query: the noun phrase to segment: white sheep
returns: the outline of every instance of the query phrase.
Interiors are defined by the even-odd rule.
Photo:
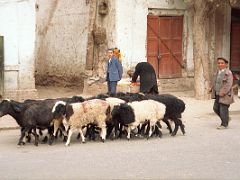
[[[116,121],[121,124],[126,125],[129,127],[127,129],[128,133],[127,138],[129,141],[130,137],[130,134],[131,130],[135,129],[137,126],[144,123],[148,120],[150,124],[149,137],[152,135],[152,131],[157,121],[163,119],[164,117],[165,112],[166,108],[164,104],[158,102],[153,100],[145,100],[141,101],[135,101],[130,103],[122,104],[119,106],[115,106],[112,112],[112,117],[116,124]]]
[[[109,104],[111,108],[111,110],[115,107],[113,106],[120,105],[121,103],[125,103],[125,101],[121,99],[113,97],[109,97],[105,99]]]
[[[77,103],[67,104],[63,102],[57,102],[53,108],[53,115],[55,119],[64,118],[63,123],[67,130],[69,126],[68,140],[67,138],[66,146],[70,144],[70,139],[72,134],[75,130],[79,130],[82,140],[83,143],[85,143],[85,138],[83,134],[82,127],[90,123],[94,123],[95,124],[102,129],[100,135],[102,139],[102,141],[105,141],[106,137],[106,122],[109,118],[110,114],[110,108],[109,103],[103,100],[98,99],[94,99],[92,100],[85,101],[81,103]]]
[[[114,106],[120,105],[121,103],[125,103],[125,101],[121,99],[113,97],[109,97],[105,99],[109,104],[111,109],[110,108],[110,112],[113,110]],[[112,139],[115,139],[116,138],[116,134],[117,130],[114,126],[114,122],[113,124],[112,119],[111,112],[110,114],[110,118],[109,120],[111,125],[109,126],[108,127],[108,137],[112,135]]]

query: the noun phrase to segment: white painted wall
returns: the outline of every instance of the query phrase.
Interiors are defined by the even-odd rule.
[[[9,91],[19,90],[21,91],[25,89],[35,89],[34,69],[34,65],[35,35],[36,20],[35,11],[35,0],[0,0],[0,35],[4,37],[4,53],[5,59],[4,63],[5,69],[4,75],[5,79],[4,85],[6,92]]]
[[[18,63],[18,33],[16,29],[17,29],[18,25],[18,7],[17,3],[13,1],[11,2],[9,2],[1,0],[0,3],[0,24],[1,22],[0,31],[0,35],[3,36],[4,36],[4,50],[5,60],[4,64],[7,65],[17,65]]]
[[[123,64],[127,69],[141,61],[147,61],[147,51],[146,47],[147,33],[147,16],[150,10],[158,11],[158,15],[184,15],[184,36],[185,36],[183,44],[185,47],[183,48],[185,52],[183,52],[185,61],[187,62],[187,68],[193,70],[192,45],[192,34],[191,30],[192,22],[191,24],[192,16],[191,12],[185,11],[187,7],[182,0],[146,0],[148,1],[138,0],[132,1],[126,0],[116,0],[116,46],[120,48],[122,52],[123,56]]]
[[[186,67],[188,72],[188,76],[193,76],[194,67],[193,56],[193,31],[192,33],[193,25],[193,13],[190,9],[189,11],[185,11],[184,16],[184,40],[185,38],[184,47],[184,56],[186,63]]]
[[[116,39],[116,46],[120,48],[123,56],[123,66],[129,67],[138,62],[142,61],[146,61],[146,46],[147,18],[148,10],[147,3],[144,1],[135,0],[137,1],[121,0],[116,0],[116,34],[117,32]]]
[[[30,0],[26,1],[23,1],[18,3],[18,22],[19,22],[17,30],[18,34],[18,56],[20,64],[19,69],[19,88],[22,89],[31,89],[35,88],[35,80],[34,76],[35,66],[34,60],[35,62],[35,42],[36,38],[35,34],[36,28],[36,23],[35,4],[35,0]]]

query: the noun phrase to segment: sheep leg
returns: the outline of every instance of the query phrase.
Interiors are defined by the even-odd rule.
[[[165,119],[164,117],[163,122],[165,122],[169,130],[170,135],[172,132],[172,128],[168,120],[169,119]]]
[[[186,132],[185,133],[185,128],[184,124],[181,124],[180,127],[183,134],[184,136]]]
[[[57,133],[57,136],[55,137],[59,137],[60,137],[60,138],[64,135],[62,129],[61,130],[59,125],[58,133],[59,132],[59,136],[58,135]]]
[[[106,139],[106,125],[103,125],[101,128],[101,135],[102,141],[103,143]]]
[[[115,138],[115,135],[113,131],[114,127],[112,124],[108,124],[107,128],[108,126],[107,130],[107,134],[106,136],[108,139],[111,135],[111,139]]]
[[[73,131],[70,127],[68,134],[68,138],[67,141],[65,145],[68,146],[70,145],[70,141]]]
[[[39,137],[36,131],[36,127],[34,128],[33,129],[33,135],[35,136],[35,140],[34,145],[37,146],[38,146]]]
[[[54,141],[54,137],[53,134],[48,135],[50,136],[48,144],[51,145],[52,145],[53,141]]]
[[[56,139],[57,136],[57,132],[59,128],[60,124],[58,120],[55,120],[53,121],[54,129],[53,135]]]
[[[25,142],[26,142],[30,143],[31,141],[31,134],[28,133],[23,140]]]
[[[23,140],[29,143],[31,142],[31,132],[30,130],[26,136],[25,135],[25,140]]]
[[[39,135],[41,135],[42,137],[43,134],[40,128],[39,131]]]
[[[31,133],[33,132],[30,131],[24,136],[23,141],[24,143],[28,142],[29,144],[31,141]]]
[[[80,139],[80,133],[78,133],[77,138],[78,139]]]
[[[48,127],[48,134],[44,136],[44,137],[42,141],[43,145],[44,144],[48,142],[51,146],[51,141],[54,141],[50,139],[54,137],[51,137],[51,134],[53,134],[51,130],[50,131],[50,127]]]
[[[136,128],[138,129],[137,136],[141,137],[142,136],[144,135],[146,124],[142,124],[140,127],[140,125]]]
[[[90,133],[91,129],[90,130],[91,126],[89,123],[86,127],[86,130],[85,137],[89,139],[87,140],[92,140],[90,139],[91,137],[91,131]],[[81,135],[82,134],[79,134],[79,139]]]
[[[153,126],[150,126],[149,131],[149,133],[147,137],[147,140],[151,137],[152,133]]]
[[[66,133],[64,134],[64,130],[62,129],[65,129],[61,126],[61,122],[58,120],[53,120],[54,130],[53,135],[57,140],[58,134],[59,133],[61,134],[59,135],[61,138],[63,133],[64,135],[64,137]]]
[[[147,126],[144,136],[145,135],[149,135],[150,127],[150,122],[148,120],[147,122],[144,126],[143,133],[145,129],[146,124]]]
[[[115,125],[115,133],[116,137],[121,139],[122,138],[122,134],[123,130],[122,132],[123,125],[119,123],[118,123],[116,124]],[[118,132],[119,130],[119,134]],[[117,134],[118,134],[118,135],[117,136]]]
[[[182,131],[183,135],[185,134],[185,127],[181,120],[182,119],[178,119],[181,131]]]
[[[157,135],[161,138],[162,136],[162,127],[159,121],[158,120],[156,124],[155,127],[156,125],[155,131]]]
[[[45,143],[43,144],[47,143],[48,139],[48,135],[47,137],[46,135],[42,141],[42,143]]]
[[[90,128],[89,139],[91,140],[95,140],[96,138],[95,133],[96,135],[95,129],[96,131],[96,127],[95,124],[90,124]]]
[[[82,128],[79,128],[79,133],[81,137],[82,141],[82,143],[85,143],[85,137],[83,133]]]
[[[176,135],[179,128],[179,123],[178,119],[174,119],[173,122],[174,120],[175,127],[173,133],[172,131],[172,136],[175,136]]]
[[[63,138],[63,142],[66,142],[67,140],[67,133],[63,125],[64,124],[60,124],[59,129],[62,133],[64,137]]]
[[[150,121],[148,122],[149,128],[148,138],[146,139],[149,139],[152,135],[153,130],[156,123],[156,121]]]
[[[18,145],[25,145],[25,141],[24,143],[23,141],[24,136],[25,138],[26,132],[30,130],[29,128],[21,128],[21,135],[19,139]]]
[[[55,139],[57,139],[59,135],[60,131],[58,128],[55,133],[55,126],[54,129],[53,135]]]
[[[185,132],[185,127],[180,119],[176,119],[175,121],[174,119],[175,127],[175,128],[172,134],[172,136],[175,136],[176,135],[179,128],[179,125],[182,132],[184,136]]]
[[[129,125],[127,128],[127,140],[130,140],[131,131],[131,127]]]

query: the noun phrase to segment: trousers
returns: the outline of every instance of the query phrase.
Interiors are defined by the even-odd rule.
[[[221,125],[226,127],[228,126],[229,118],[229,109],[230,105],[226,105],[226,104],[219,103],[219,97],[217,94],[214,104],[213,109],[216,114],[220,117],[221,121]]]
[[[115,94],[116,92],[117,85],[117,81],[107,81],[108,89],[108,94]]]

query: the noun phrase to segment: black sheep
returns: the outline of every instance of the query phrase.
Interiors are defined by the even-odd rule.
[[[1,117],[8,114],[12,116],[14,118],[21,128],[21,136],[19,140],[18,145],[20,145],[24,144],[23,139],[26,133],[31,132],[35,137],[35,145],[38,145],[38,134],[36,133],[36,129],[45,129],[47,128],[51,134],[52,135],[52,124],[53,117],[52,112],[52,108],[57,100],[55,99],[49,99],[45,100],[28,100],[22,103],[10,100],[3,100],[0,104],[0,117]],[[85,100],[81,97],[74,96],[71,98],[58,98],[69,102],[75,102],[81,101]],[[52,137],[49,142],[49,144],[52,144],[53,138],[54,137],[50,136]]]
[[[170,133],[172,133],[172,136],[175,136],[178,130],[179,126],[183,134],[185,134],[185,127],[180,118],[183,116],[181,114],[184,112],[185,108],[185,103],[180,99],[172,95],[168,94],[162,94],[160,95],[145,95],[146,98],[150,99],[155,100],[162,103],[166,105],[166,112],[163,120],[168,126]],[[171,127],[168,120],[170,120],[169,119],[173,121],[175,125],[175,128],[173,132],[172,131]]]

